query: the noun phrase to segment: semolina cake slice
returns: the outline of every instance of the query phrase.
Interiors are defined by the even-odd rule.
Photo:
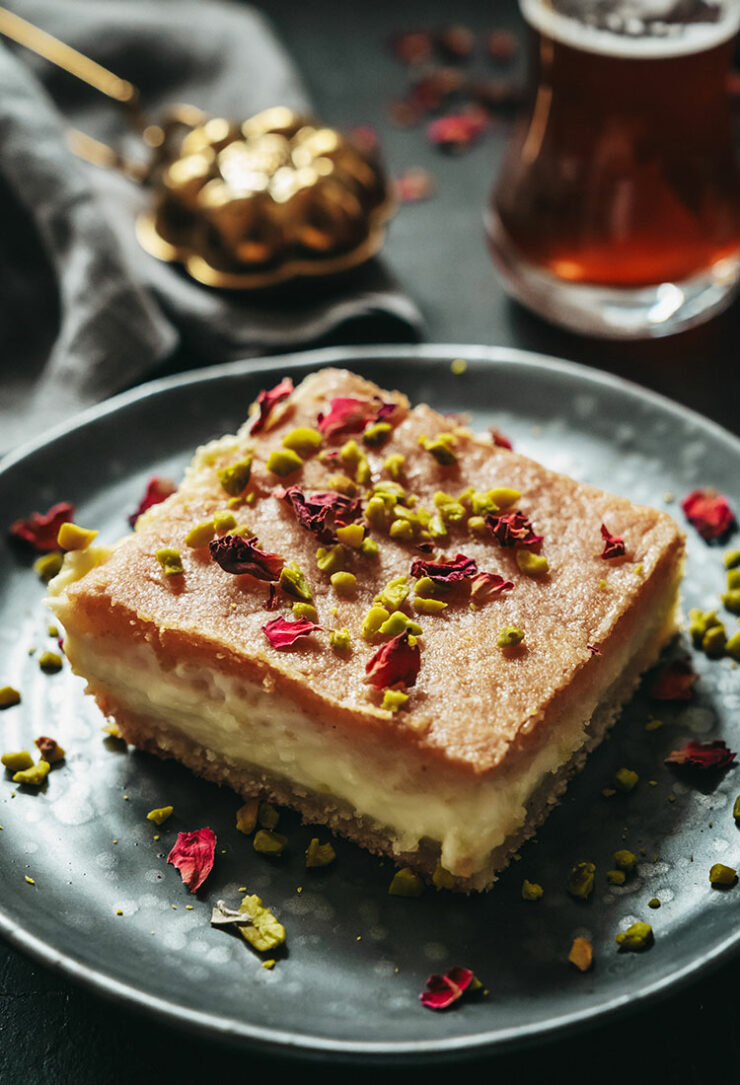
[[[260,395],[241,431],[199,448],[178,491],[140,516],[134,532],[113,546],[71,551],[50,588],[50,605],[64,629],[64,651],[105,715],[116,721],[127,742],[187,765],[197,774],[249,796],[269,798],[444,886],[465,891],[486,889],[544,818],[673,634],[684,549],[684,535],[668,515],[569,479],[442,416],[346,371],[324,368],[294,388],[289,378]]]

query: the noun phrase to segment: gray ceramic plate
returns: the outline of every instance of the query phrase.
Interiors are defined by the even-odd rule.
[[[30,652],[52,646],[39,580],[3,537],[0,567],[0,681],[21,688],[24,702],[0,715],[3,749],[27,747],[39,733],[53,734],[69,751],[40,794],[27,794],[0,779],[0,929],[13,944],[102,992],[177,1023],[277,1050],[391,1057],[444,1055],[527,1041],[613,1013],[674,987],[721,958],[740,941],[736,910],[740,888],[723,893],[709,888],[708,869],[716,861],[740,866],[740,840],[731,815],[738,771],[730,771],[713,790],[701,791],[674,777],[662,759],[690,737],[740,743],[740,672],[728,661],[695,660],[701,679],[693,704],[662,710],[663,728],[644,730],[652,705],[640,693],[540,833],[488,895],[469,898],[431,891],[416,901],[388,896],[391,867],[341,841],[335,866],[320,873],[304,871],[301,857],[312,832],[289,813],[282,817],[291,850],[279,863],[260,858],[233,825],[238,798],[146,754],[109,750],[101,732],[102,719],[69,671],[45,677]],[[477,427],[494,423],[511,436],[517,449],[576,477],[674,512],[682,521],[677,499],[696,485],[715,484],[740,508],[740,442],[709,422],[635,386],[577,366],[512,350],[445,346],[336,350],[224,366],[159,382],[114,399],[0,465],[0,506],[5,522],[63,499],[76,503],[80,523],[99,526],[104,542],[119,537],[151,473],[178,477],[196,444],[237,427],[257,391],[287,373],[296,378],[327,363],[345,365],[444,411],[470,411]],[[209,927],[210,905],[221,897],[236,905],[241,885],[261,895],[288,927],[288,955],[266,971],[240,938]],[[165,858],[177,832],[207,824],[218,832],[215,870],[201,893],[192,899]],[[473,968],[489,988],[489,997],[434,1015],[417,1002],[428,974],[459,963]],[[685,606],[713,604],[725,581],[720,552],[690,532]],[[614,935],[636,917],[652,921],[656,944],[642,956],[617,953]],[[564,887],[571,864],[585,858],[597,863],[597,889],[586,904],[569,898]],[[614,850],[625,845],[641,855],[636,877],[621,889],[605,884]],[[583,975],[566,962],[571,941],[578,933],[592,939],[598,963]],[[641,781],[632,795],[606,800],[600,792],[622,765],[637,770]],[[150,808],[173,803],[176,813],[159,833],[145,817]],[[547,892],[538,904],[521,901],[523,878],[540,882]],[[461,356],[469,362],[464,375],[452,375],[449,360]]]

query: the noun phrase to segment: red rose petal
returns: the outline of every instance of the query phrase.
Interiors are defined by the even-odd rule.
[[[357,519],[360,511],[360,501],[332,491],[319,493],[308,496],[296,485],[287,489],[274,491],[274,495],[287,501],[291,506],[300,525],[312,533],[321,541],[327,543],[335,543],[336,539],[332,523],[346,524]]]
[[[504,591],[511,590],[514,586],[513,582],[507,580],[500,575],[487,572],[480,572],[472,579],[470,589],[470,601],[479,606]]]
[[[543,537],[535,534],[530,520],[518,510],[505,513],[490,513],[485,517],[485,521],[491,533],[503,547],[523,546],[534,547],[541,542]]]
[[[58,549],[57,538],[61,525],[66,522],[71,522],[74,514],[74,506],[67,502],[60,502],[51,507],[47,513],[43,514],[36,512],[32,513],[27,519],[16,520],[11,526],[9,530],[12,537],[27,543],[39,552],[49,552]]]
[[[175,844],[169,853],[167,861],[178,869],[185,885],[194,893],[201,887],[211,872],[214,863],[216,835],[210,828],[206,827],[195,831],[179,833]]]
[[[174,482],[167,478],[154,476],[149,479],[145,493],[136,510],[128,518],[129,525],[133,528],[141,515],[151,507],[162,502],[173,493],[177,488]]]
[[[410,571],[411,576],[418,578],[423,577],[428,577],[436,584],[447,584],[472,578],[477,574],[477,565],[474,559],[467,558],[465,555],[458,553],[454,559],[447,562],[432,562],[417,558],[412,563]]]
[[[625,545],[622,537],[610,533],[606,526],[602,522],[600,530],[605,543],[604,548],[601,555],[602,559],[608,560],[625,555]]]
[[[410,167],[393,180],[393,185],[396,198],[403,203],[419,202],[430,198],[436,193],[436,183],[433,176],[422,167]]]
[[[495,427],[489,427],[489,432],[495,446],[510,450],[514,449],[511,441],[502,431]]]
[[[235,575],[247,574],[259,580],[268,581],[276,581],[279,577],[285,560],[277,554],[263,551],[256,547],[257,536],[246,539],[237,535],[228,535],[209,542],[209,548],[212,558],[225,572]]]
[[[328,414],[319,413],[317,421],[318,427],[326,437],[345,435],[361,432],[369,423],[382,421],[392,415],[397,405],[393,403],[385,403],[378,398],[364,399],[353,397],[336,397],[331,400]]]
[[[289,377],[285,377],[272,390],[264,390],[259,393],[255,402],[259,413],[250,428],[250,435],[254,435],[264,429],[275,407],[292,393],[294,389],[293,381]]]
[[[670,753],[665,759],[666,764],[682,766],[704,771],[726,769],[735,759],[736,753],[728,749],[724,741],[718,740],[707,743],[699,743],[691,740],[683,747]]]
[[[678,660],[671,663],[663,669],[654,681],[650,689],[649,694],[653,699],[665,701],[689,701],[693,695],[693,686],[699,676],[692,669],[687,660]]]
[[[433,39],[431,33],[427,31],[406,31],[392,36],[389,42],[390,50],[397,59],[403,63],[410,64],[419,64],[431,58],[433,47]]]
[[[418,995],[421,1002],[426,1008],[436,1010],[445,1009],[461,998],[470,985],[474,978],[474,973],[470,970],[456,965],[444,975],[438,974],[431,974],[427,980],[427,990]]]
[[[708,541],[721,538],[731,530],[736,524],[736,518],[726,498],[711,488],[693,490],[682,500],[681,506],[688,520],[703,538]]]
[[[444,150],[453,151],[462,151],[477,142],[483,134],[490,126],[490,119],[483,109],[476,107],[464,113],[449,115],[435,119],[427,127],[427,137],[430,142]]]
[[[380,690],[400,685],[408,687],[415,685],[420,665],[420,653],[418,644],[409,644],[409,631],[404,631],[379,648],[366,664],[367,680],[376,690]]]
[[[321,627],[303,618],[292,621],[281,618],[275,618],[266,624],[262,629],[271,645],[277,649],[282,649],[293,645],[298,638],[318,631]]]
[[[587,644],[587,649],[593,656],[597,656],[601,655],[599,648],[591,644]]]

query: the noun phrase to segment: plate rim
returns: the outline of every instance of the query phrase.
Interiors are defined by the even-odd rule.
[[[93,992],[176,1028],[194,1028],[201,1037],[259,1048],[263,1053],[307,1059],[372,1060],[376,1063],[410,1063],[435,1058],[473,1057],[525,1047],[535,1040],[550,1041],[585,1029],[606,1018],[633,1012],[655,998],[668,997],[718,966],[740,948],[740,928],[678,970],[626,995],[619,995],[597,1007],[574,1010],[547,1020],[508,1028],[501,1031],[428,1040],[382,1042],[333,1039],[270,1029],[165,1001],[38,940],[33,934],[6,914],[0,902],[0,935],[14,948]],[[0,457],[0,482],[5,473],[52,443],[140,401],[181,388],[232,377],[265,374],[287,367],[307,370],[328,365],[350,366],[367,362],[396,360],[417,365],[425,361],[444,362],[458,357],[494,366],[513,363],[563,374],[597,388],[625,393],[705,430],[740,457],[740,437],[695,410],[628,379],[597,368],[521,348],[458,343],[398,344],[339,346],[245,358],[168,375],[140,384],[87,408]]]

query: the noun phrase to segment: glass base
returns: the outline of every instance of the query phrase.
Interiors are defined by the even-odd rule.
[[[648,286],[630,288],[583,284],[560,279],[525,260],[512,243],[497,215],[490,211],[486,218],[487,233],[494,259],[511,295],[535,312],[561,327],[593,336],[620,339],[643,339],[671,335],[701,323],[726,308],[736,295],[740,281],[740,255],[719,261],[706,271],[680,282],[666,282]]]

